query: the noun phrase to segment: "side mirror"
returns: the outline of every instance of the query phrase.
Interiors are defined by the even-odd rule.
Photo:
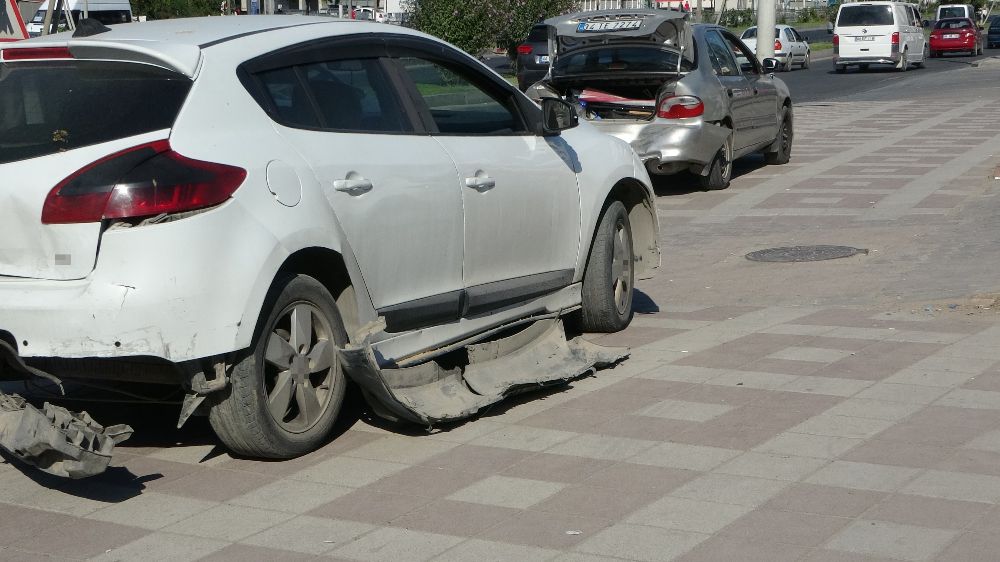
[[[544,98],[541,100],[542,114],[542,136],[556,136],[562,131],[576,127],[579,123],[579,119],[575,107],[565,100],[554,98]]]
[[[831,35],[832,35],[834,31],[834,27],[832,22],[828,22],[827,27],[827,33]]]
[[[761,62],[764,73],[773,73],[777,69],[779,62],[776,58],[766,58]]]
[[[926,28],[930,26],[930,21],[926,19],[921,22],[922,27]]]

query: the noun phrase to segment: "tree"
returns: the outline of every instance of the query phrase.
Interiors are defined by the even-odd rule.
[[[408,6],[414,27],[420,30],[443,39],[474,55],[495,47],[511,49],[528,36],[531,26],[546,18],[570,11],[574,8],[576,0],[463,0],[411,0]]]

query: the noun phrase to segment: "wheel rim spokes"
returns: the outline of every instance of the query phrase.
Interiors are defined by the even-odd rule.
[[[615,233],[614,240],[611,272],[614,285],[614,297],[617,310],[620,314],[624,314],[627,309],[632,287],[631,288],[632,277],[631,273],[632,263],[629,250],[631,243],[624,225],[619,225]]]
[[[273,419],[283,428],[292,432],[306,431],[318,422],[328,407],[331,387],[337,368],[335,358],[336,346],[332,340],[332,332],[329,322],[317,307],[308,303],[296,303],[285,309],[278,317],[268,338],[263,357],[264,385],[268,410]]]

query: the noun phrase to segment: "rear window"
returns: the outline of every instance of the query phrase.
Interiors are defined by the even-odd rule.
[[[941,18],[969,17],[969,15],[964,7],[946,7],[940,9],[939,16]]]
[[[837,26],[842,26],[846,27],[855,26],[863,26],[892,25],[894,21],[892,9],[891,5],[860,5],[856,6],[843,6],[838,17]]]
[[[531,29],[525,42],[546,42],[548,39],[548,32],[546,26],[536,26]]]
[[[750,28],[744,31],[740,39],[752,39],[756,38],[757,34],[757,29],[755,26],[754,28]],[[780,38],[781,34],[779,29],[775,27],[775,36]]]
[[[614,73],[634,73],[638,72],[661,73],[674,73],[678,71],[679,52],[660,48],[635,46],[629,47],[600,47],[587,49],[561,56],[553,65],[553,74],[562,75],[570,75],[600,73],[613,77]],[[685,58],[681,66],[681,71],[691,70],[691,63]]]
[[[95,61],[48,61],[0,64],[0,164],[37,157],[172,127],[192,83],[187,77],[153,66],[130,63]]]
[[[971,21],[966,19],[953,19],[949,20],[939,20],[935,25],[935,29],[963,29],[972,27]]]

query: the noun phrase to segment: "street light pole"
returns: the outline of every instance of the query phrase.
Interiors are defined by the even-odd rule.
[[[759,60],[766,58],[774,58],[774,53],[776,14],[776,0],[759,0],[757,4],[757,42],[756,53]]]

